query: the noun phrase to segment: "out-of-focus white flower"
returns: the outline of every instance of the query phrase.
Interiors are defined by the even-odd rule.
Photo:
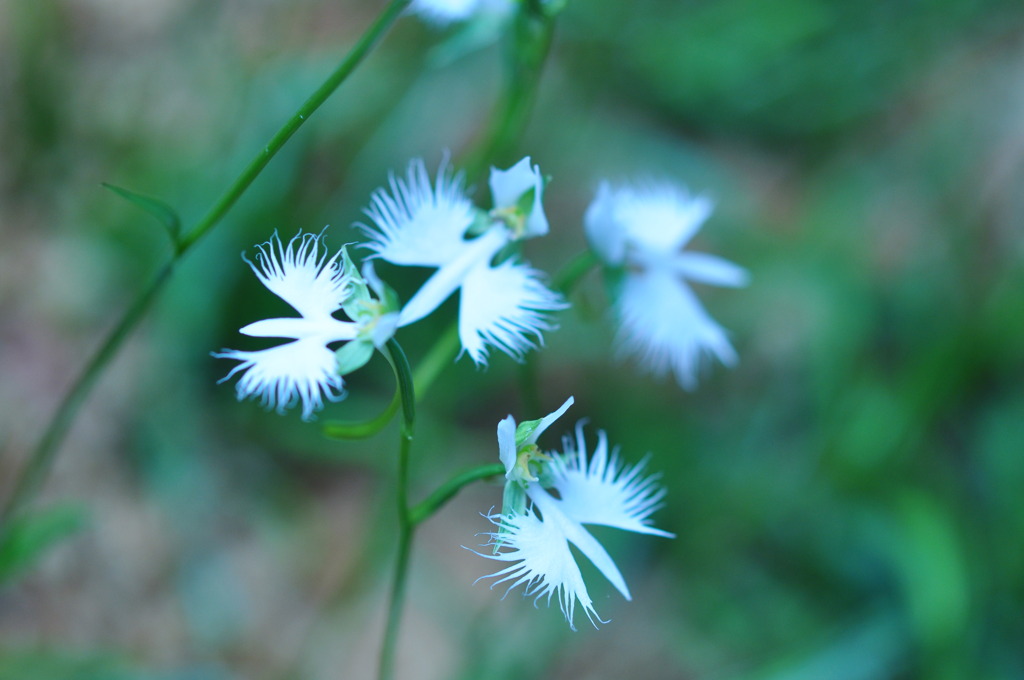
[[[409,11],[418,15],[428,22],[440,26],[466,20],[475,15],[487,14],[502,17],[509,15],[515,7],[515,0],[413,0],[409,6]]]
[[[301,316],[261,320],[243,327],[239,332],[253,337],[282,338],[292,341],[267,349],[254,351],[224,350],[212,356],[239,361],[221,382],[241,373],[236,388],[238,399],[257,397],[264,406],[282,412],[301,401],[303,419],[309,420],[315,411],[322,408],[324,399],[336,401],[344,397],[344,384],[336,353],[327,346],[331,343],[364,339],[380,347],[394,332],[397,314],[380,307],[375,311],[367,304],[366,285],[357,272],[352,271],[344,247],[329,257],[321,235],[299,233],[284,247],[276,232],[268,242],[258,246],[255,262],[247,261],[259,280],[272,292],[290,305]],[[344,307],[354,311],[362,301],[362,313],[351,321],[340,321],[332,315]]]
[[[642,364],[655,374],[662,375],[671,370],[682,387],[692,390],[696,385],[698,369],[703,354],[715,355],[725,365],[734,365],[737,357],[724,329],[708,315],[686,281],[732,287],[745,286],[749,277],[744,269],[717,256],[681,251],[711,213],[712,203],[704,196],[692,196],[683,188],[665,183],[640,187],[627,185],[616,187],[603,183],[585,215],[585,228],[592,247],[620,281],[615,307],[620,323],[618,342],[621,353],[637,356]]]
[[[523,437],[517,438],[515,423],[511,416],[499,423],[498,433],[500,457],[507,470],[507,487],[521,485],[530,503],[530,507],[489,516],[497,531],[487,533],[494,554],[472,551],[487,558],[512,564],[483,578],[497,578],[491,587],[508,582],[507,593],[520,585],[524,585],[524,595],[539,599],[546,596],[548,603],[556,595],[563,613],[574,630],[574,612],[578,602],[594,626],[600,621],[570,547],[570,543],[590,560],[628,601],[631,597],[624,579],[614,562],[602,546],[582,525],[588,524],[608,526],[641,533],[670,537],[674,534],[652,527],[650,517],[660,506],[665,492],[657,483],[657,475],[644,475],[645,460],[634,466],[623,466],[616,450],[609,452],[606,434],[600,430],[593,454],[588,456],[582,421],[577,424],[575,440],[570,437],[563,438],[563,452],[537,455],[535,438],[572,404],[571,398],[558,411],[539,421],[529,421],[534,427]]]
[[[432,186],[422,160],[412,160],[404,178],[389,176],[389,190],[377,189],[371,197],[371,204],[365,211],[374,226],[361,225],[375,256],[395,264],[438,268],[412,297],[400,312],[399,326],[409,325],[428,315],[456,291],[460,290],[459,335],[463,348],[477,364],[486,364],[488,346],[494,346],[517,359],[542,340],[541,332],[553,329],[547,314],[567,307],[561,297],[546,288],[538,271],[512,258],[493,264],[499,252],[513,241],[545,234],[549,227],[541,205],[543,182],[538,169],[527,157],[508,170],[492,169],[490,183],[496,206],[489,212],[478,211],[465,194],[462,174],[453,175],[444,161]]]

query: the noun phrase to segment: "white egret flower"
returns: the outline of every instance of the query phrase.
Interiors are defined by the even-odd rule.
[[[236,388],[238,399],[258,398],[265,407],[275,409],[281,413],[301,401],[303,419],[309,420],[323,406],[324,400],[337,401],[345,396],[343,379],[335,352],[327,346],[337,342],[367,339],[380,347],[394,332],[396,315],[379,306],[377,313],[371,313],[367,304],[366,285],[358,274],[352,270],[344,248],[329,257],[321,235],[298,233],[285,248],[276,232],[268,242],[258,246],[255,262],[247,261],[259,280],[272,292],[290,305],[301,316],[261,320],[241,328],[239,332],[253,337],[282,338],[292,341],[266,349],[253,351],[224,350],[212,356],[239,361],[221,382],[241,373]],[[340,320],[332,316],[344,307],[351,308],[360,308],[361,315],[353,321]]]
[[[536,455],[535,437],[572,403],[571,398],[558,411],[539,421],[531,421],[536,427],[519,442],[511,415],[500,423],[498,430],[500,456],[507,470],[508,485],[523,484],[530,506],[523,510],[506,511],[487,517],[498,529],[488,534],[494,554],[472,551],[487,558],[512,564],[483,578],[496,578],[491,587],[508,582],[506,594],[520,585],[524,586],[524,595],[536,599],[557,597],[562,612],[573,629],[575,606],[580,604],[592,624],[604,623],[596,613],[579,568],[569,546],[573,545],[586,556],[627,600],[632,599],[625,580],[612,559],[598,541],[584,528],[585,524],[608,526],[646,534],[673,537],[671,533],[652,527],[650,517],[661,505],[665,492],[657,483],[657,475],[644,475],[645,460],[631,467],[620,463],[617,449],[610,452],[606,435],[601,430],[592,455],[588,455],[582,421],[576,425],[576,438],[564,437],[562,453]],[[531,468],[524,477],[516,471],[526,467]],[[508,451],[518,451],[518,455],[510,456]]]
[[[368,246],[376,257],[398,265],[433,267],[437,270],[409,300],[399,315],[399,326],[409,325],[427,316],[458,289],[460,293],[458,330],[462,347],[478,365],[487,363],[488,347],[496,347],[517,360],[543,340],[541,332],[554,329],[547,314],[567,307],[561,297],[544,286],[540,272],[512,258],[494,264],[499,252],[513,241],[546,234],[549,226],[542,207],[543,180],[537,166],[531,166],[528,156],[508,170],[491,169],[490,185],[496,206],[488,213],[476,209],[466,195],[461,174],[453,175],[444,161],[432,186],[422,159],[410,162],[405,178],[389,176],[389,191],[381,188],[372,193],[370,206],[364,211],[374,225],[359,225],[369,238]]]
[[[642,187],[628,186],[613,187],[603,182],[585,215],[585,229],[592,247],[610,269],[621,276],[615,307],[620,325],[617,341],[620,353],[637,356],[641,364],[656,375],[663,375],[671,369],[682,388],[692,389],[696,386],[698,369],[703,355],[714,355],[725,365],[733,365],[738,358],[723,328],[709,316],[686,281],[739,288],[748,282],[748,273],[742,268],[714,255],[681,251],[712,212],[712,202],[704,196],[691,196],[684,188],[665,183]]]

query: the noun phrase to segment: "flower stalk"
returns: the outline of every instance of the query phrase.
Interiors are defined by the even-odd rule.
[[[378,677],[382,680],[389,680],[394,675],[394,662],[401,612],[403,608],[412,543],[415,525],[410,516],[408,497],[410,452],[415,428],[415,398],[412,374],[406,355],[397,341],[392,338],[387,344],[383,352],[393,369],[401,397],[402,413],[397,469],[397,483],[396,498],[399,530],[398,545],[384,636],[381,652]]]
[[[127,310],[90,360],[83,371],[66,394],[15,482],[9,499],[0,512],[0,532],[29,501],[44,481],[60,447],[80,407],[109,363],[116,355],[123,343],[142,319],[170,278],[177,263],[195,244],[224,218],[270,161],[305,122],[340,86],[378,43],[412,0],[391,0],[343,59],[340,64],[273,136],[209,210],[193,227],[176,241],[171,258],[161,269],[151,283]]]

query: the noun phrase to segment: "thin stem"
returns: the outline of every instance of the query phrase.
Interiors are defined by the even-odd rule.
[[[292,136],[346,79],[394,23],[411,0],[392,0],[344,58],[337,68],[278,131],[194,227],[178,240],[171,260],[162,268],[149,286],[131,305],[91,359],[62,401],[14,484],[12,493],[0,514],[0,531],[41,486],[66,435],[80,407],[102,373],[168,281],[177,261],[201,238],[220,222],[270,161]]]
[[[179,242],[179,253],[184,253],[224,217],[268,163],[302,125],[333,93],[343,83],[394,23],[411,0],[391,0],[382,12],[361,37],[335,70],[276,133],[208,212]]]
[[[533,107],[543,67],[549,52],[554,30],[554,21],[537,2],[527,2],[522,4],[515,21],[514,38],[509,45],[506,62],[507,84],[497,107],[497,113],[477,150],[465,164],[467,177],[472,181],[479,177],[489,163],[506,162],[526,127]]]
[[[451,364],[457,354],[459,346],[459,339],[457,323],[452,323],[436,341],[424,358],[420,361],[414,374],[415,395],[420,399],[427,391],[444,368]]]
[[[143,316],[152,302],[174,270],[175,258],[164,265],[152,283],[130,307],[82,372],[63,399],[43,436],[33,451],[27,463],[16,479],[11,494],[0,515],[0,533],[8,526],[22,505],[26,503],[41,485],[72,422],[76,413],[107,365],[131,331]]]
[[[552,278],[552,287],[565,295],[569,295],[584,276],[593,268],[598,265],[600,261],[597,255],[593,250],[587,249],[578,254],[564,265]]]
[[[458,493],[464,487],[474,482],[504,474],[506,469],[502,463],[496,463],[479,466],[462,472],[450,479],[432,493],[424,500],[412,508],[410,512],[410,518],[413,524],[419,524],[434,514]]]
[[[401,404],[401,394],[396,385],[396,390],[390,402],[381,413],[369,419],[358,421],[344,420],[328,421],[323,425],[322,432],[326,438],[341,440],[352,440],[368,438],[383,429],[392,419]]]
[[[398,547],[387,614],[387,619],[381,652],[378,679],[389,680],[393,677],[399,626],[405,595],[408,569],[415,526],[411,520],[408,499],[410,449],[414,434],[415,418],[415,397],[412,374],[405,353],[395,339],[390,339],[387,344],[385,354],[392,366],[401,395],[403,418],[400,437],[397,470],[397,506],[399,525]]]

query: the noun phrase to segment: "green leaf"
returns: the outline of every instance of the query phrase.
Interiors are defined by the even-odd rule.
[[[7,581],[21,572],[26,570],[39,560],[45,551],[63,539],[79,531],[85,524],[86,516],[82,508],[71,506],[58,506],[41,512],[16,518],[0,534],[0,583]]]
[[[517,425],[515,436],[516,450],[522,448],[527,441],[540,425],[543,419],[536,419],[522,422]]]
[[[123,661],[112,655],[96,652],[81,654],[58,649],[41,649],[9,650],[5,649],[0,655],[0,680],[22,680],[28,678],[35,680],[139,680],[150,675],[130,671]]]
[[[104,187],[137,206],[159,221],[166,229],[173,243],[177,246],[181,228],[181,220],[176,211],[168,204],[158,199],[140,194],[108,183],[101,183]]]

